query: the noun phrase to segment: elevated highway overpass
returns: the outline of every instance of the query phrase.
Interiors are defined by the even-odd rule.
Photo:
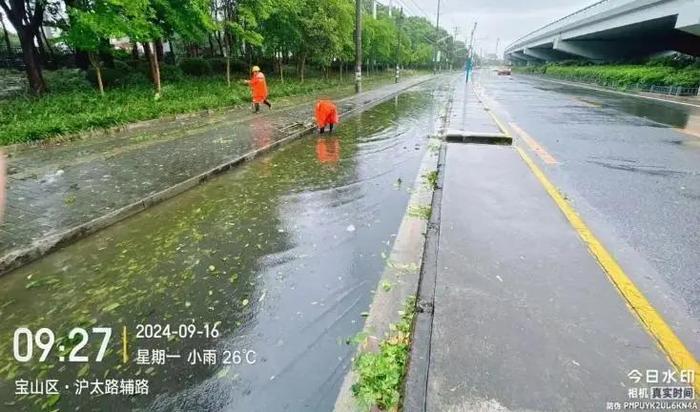
[[[576,58],[581,58],[596,61],[606,61],[648,56],[668,51],[676,51],[700,57],[700,0],[602,0],[544,26],[521,37],[506,48],[504,56],[512,62],[545,62]]]

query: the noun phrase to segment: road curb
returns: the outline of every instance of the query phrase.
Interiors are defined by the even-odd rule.
[[[49,253],[147,209],[159,203],[195,187],[222,173],[306,135],[314,131],[316,127],[305,123],[302,130],[297,130],[270,144],[227,161],[209,170],[187,179],[177,184],[99,217],[61,232],[33,242],[30,246],[13,250],[0,257],[0,277]],[[361,101],[356,107],[342,114],[345,117],[367,110],[409,89],[429,81],[433,77],[427,76],[408,83],[402,87],[376,99],[366,100]]]
[[[412,343],[404,389],[403,412],[416,412],[425,410],[427,395],[427,388],[430,358],[434,309],[434,300],[437,272],[437,263],[439,244],[441,207],[443,188],[446,147],[443,143],[440,150],[438,161],[438,183],[433,195],[433,210],[426,235],[423,261],[417,298],[417,306],[414,321]]]
[[[385,269],[377,285],[387,282],[393,286],[387,291],[377,286],[362,333],[367,335],[370,342],[378,342],[391,332],[390,325],[398,320],[398,312],[404,310],[404,304],[408,298],[417,296],[421,279],[422,268],[425,264],[424,259],[427,233],[431,230],[433,216],[429,221],[410,213],[411,207],[433,207],[436,190],[425,183],[425,174],[438,170],[440,153],[444,146],[439,136],[431,136],[414,184],[407,211],[403,218]],[[352,394],[352,385],[358,380],[351,364],[342,384],[334,408],[335,412],[354,412],[361,409]],[[446,105],[436,124],[437,134],[443,133],[451,104],[451,98]],[[359,346],[355,356],[372,348]]]

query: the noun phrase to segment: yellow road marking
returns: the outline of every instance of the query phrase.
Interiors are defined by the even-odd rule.
[[[526,132],[517,125],[517,124],[510,122],[510,125],[516,132],[526,143],[542,160],[545,164],[554,165],[560,163],[550,154],[533,138]]]
[[[497,125],[498,127],[505,136],[510,136],[510,135],[509,131],[505,128],[498,118],[493,114],[491,110],[487,108],[486,110]]]
[[[123,363],[127,364],[128,360],[128,353],[127,349],[128,345],[127,336],[127,330],[126,326],[123,326],[122,335],[122,355]]]
[[[484,97],[480,93],[476,91],[476,84],[473,89],[475,95],[479,101],[484,107],[484,108],[494,121],[502,133],[506,136],[510,137],[510,134],[507,128],[505,128],[503,124],[499,119],[492,111],[484,102]]]
[[[517,151],[539,181],[558,206],[589,250],[596,259],[625,301],[628,306],[669,359],[672,364],[680,371],[687,370],[693,370],[695,377],[694,386],[696,393],[700,392],[700,365],[693,355],[685,346],[661,316],[642,293],[578,215],[573,208],[549,180],[544,173],[522,149],[516,147]]]

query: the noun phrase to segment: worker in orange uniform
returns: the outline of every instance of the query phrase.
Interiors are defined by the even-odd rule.
[[[245,83],[250,85],[253,103],[255,113],[259,112],[260,103],[266,104],[271,110],[271,103],[267,100],[268,96],[268,90],[264,74],[260,70],[259,66],[252,66],[252,75],[250,80],[245,80]]]
[[[336,105],[329,100],[322,99],[317,102],[315,112],[316,121],[319,129],[319,133],[322,134],[325,132],[325,127],[329,125],[329,131],[332,132],[334,125],[339,122],[339,118]]]

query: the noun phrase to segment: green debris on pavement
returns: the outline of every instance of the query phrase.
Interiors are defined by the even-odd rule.
[[[353,368],[358,376],[358,380],[352,387],[353,395],[364,410],[370,410],[373,405],[384,411],[393,411],[398,410],[402,400],[401,391],[405,377],[411,342],[411,334],[416,302],[415,297],[411,296],[404,302],[404,310],[399,312],[401,318],[399,322],[390,326],[390,333],[379,344],[378,352],[363,352],[354,360]]]
[[[410,207],[408,212],[409,216],[425,220],[429,220],[431,216],[432,210],[431,206],[417,206],[415,205]]]

